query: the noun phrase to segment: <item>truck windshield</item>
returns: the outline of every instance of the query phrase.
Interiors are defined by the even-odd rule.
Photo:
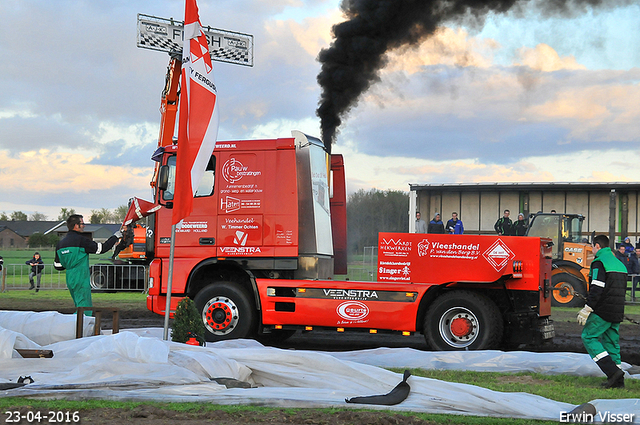
[[[552,215],[538,215],[533,218],[528,232],[528,236],[533,236],[537,237],[548,238],[553,241],[553,257],[556,258],[559,254],[559,245],[558,240],[560,233],[560,217]]]

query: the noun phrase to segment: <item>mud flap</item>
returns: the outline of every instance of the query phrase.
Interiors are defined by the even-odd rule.
[[[348,403],[366,404],[385,405],[395,405],[400,403],[406,399],[410,391],[410,385],[406,382],[409,376],[411,376],[409,370],[405,370],[402,382],[400,382],[390,393],[383,395],[378,395],[355,397],[344,399]]]

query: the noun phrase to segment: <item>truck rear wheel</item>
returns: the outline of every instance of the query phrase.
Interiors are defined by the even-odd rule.
[[[585,304],[586,294],[587,296],[586,288],[582,280],[571,274],[566,272],[564,273],[558,273],[552,276],[552,292],[551,305],[558,307],[583,307]]]
[[[476,350],[491,349],[497,347],[502,338],[504,326],[501,314],[496,304],[483,294],[467,291],[453,291],[436,298],[429,308],[425,318],[423,330],[427,344],[434,350]]]
[[[256,316],[248,294],[236,284],[229,282],[219,282],[206,287],[196,295],[194,302],[200,313],[206,330],[205,340],[212,342],[220,340],[254,337]]]

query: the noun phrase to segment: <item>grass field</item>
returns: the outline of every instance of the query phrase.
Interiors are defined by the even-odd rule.
[[[28,276],[31,268],[25,263],[33,258],[33,254],[37,251],[40,255],[45,265],[41,278],[41,284],[43,288],[50,289],[61,289],[66,287],[64,271],[57,271],[53,266],[55,255],[53,248],[25,249],[0,250],[0,256],[3,256],[5,286],[11,289],[26,289],[30,286]],[[101,255],[90,255],[89,260],[90,264],[103,263],[107,263],[111,255],[111,251]]]

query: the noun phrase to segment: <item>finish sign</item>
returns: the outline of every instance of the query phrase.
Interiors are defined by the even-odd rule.
[[[138,24],[137,47],[168,52],[181,52],[183,43],[183,21],[161,18],[142,14],[138,14]],[[212,28],[203,26],[203,30],[207,39],[212,60],[253,67],[253,35]]]

